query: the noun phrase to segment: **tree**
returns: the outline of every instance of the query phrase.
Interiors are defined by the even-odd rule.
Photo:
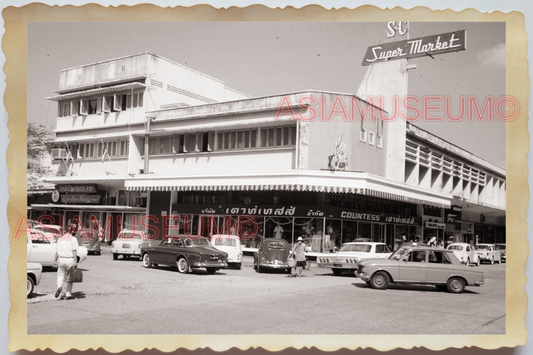
[[[28,190],[36,190],[53,188],[53,184],[49,184],[43,181],[43,178],[52,172],[48,165],[43,164],[44,157],[45,159],[50,151],[51,146],[54,139],[54,134],[43,125],[39,125],[32,123],[28,123],[27,128],[27,182]]]

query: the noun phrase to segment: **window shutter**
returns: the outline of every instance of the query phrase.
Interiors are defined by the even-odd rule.
[[[74,116],[78,115],[78,111],[79,103],[78,101],[72,101],[71,104],[71,111],[73,116]]]
[[[209,151],[210,152],[215,150],[215,132],[213,131],[209,131],[208,134],[208,138],[207,151]]]
[[[97,114],[101,114],[102,110],[102,100],[103,98],[99,97],[101,98],[97,98],[97,108],[96,112]]]
[[[121,107],[122,99],[122,95],[118,94],[115,94],[114,96],[113,111],[122,111]]]
[[[143,107],[143,102],[144,96],[142,92],[140,94],[139,92],[138,107]]]
[[[103,98],[103,112],[108,113],[111,111],[110,105],[111,106],[112,97],[110,96]]]
[[[188,151],[189,153],[189,148],[190,136],[192,135],[188,134],[185,134],[184,137],[183,152],[187,153]]]
[[[196,136],[196,140],[194,148],[195,152],[202,151],[203,143],[203,138],[204,138],[202,133],[198,133],[195,135],[193,135],[193,137]]]
[[[132,106],[132,95],[130,94],[128,94],[127,97],[126,107],[129,108],[133,107]]]
[[[79,101],[80,107],[80,111],[79,109],[80,115],[86,116],[88,113],[88,100],[81,100]]]

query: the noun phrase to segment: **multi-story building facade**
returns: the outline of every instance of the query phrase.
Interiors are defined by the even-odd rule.
[[[159,237],[168,233],[211,234],[233,227],[252,246],[256,237],[280,237],[291,241],[302,234],[316,253],[358,238],[382,241],[393,247],[405,239],[415,238],[473,242],[503,242],[505,238],[505,170],[403,120],[383,120],[384,110],[363,99],[370,91],[353,94],[307,91],[252,98],[227,88],[222,82],[191,70],[150,53],[144,53],[61,71],[59,94],[50,98],[58,102],[57,140],[58,174],[47,180],[56,184],[55,203],[32,205],[32,210],[55,215],[56,223],[65,223],[76,215],[87,225],[92,217],[104,227],[106,240],[114,239],[120,228],[148,229]],[[366,81],[361,87],[372,87]]]

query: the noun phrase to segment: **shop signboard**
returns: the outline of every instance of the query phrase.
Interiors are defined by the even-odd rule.
[[[407,59],[426,56],[433,57],[433,55],[459,51],[466,49],[466,30],[459,30],[457,31],[416,38],[370,46],[367,51],[363,59],[362,65],[365,66],[372,64],[390,60]]]
[[[355,221],[389,223],[397,224],[414,225],[420,222],[418,217],[355,210],[329,206],[302,206],[258,205],[212,205],[190,204],[174,204],[172,207],[172,214],[222,215],[244,215],[262,217],[329,218],[348,220]]]
[[[83,194],[96,193],[97,189],[96,184],[64,184],[60,185],[57,185],[57,190],[61,193],[85,193]]]
[[[426,223],[426,227],[429,228],[440,229],[444,229],[446,228],[446,224],[442,223],[432,222],[427,221]]]
[[[76,195],[72,194],[70,195],[61,195],[61,201],[64,203],[68,203],[87,204],[96,204],[100,202],[101,195]]]

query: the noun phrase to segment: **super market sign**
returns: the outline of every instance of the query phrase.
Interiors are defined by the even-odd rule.
[[[376,45],[368,47],[367,51],[363,60],[362,65],[364,66],[389,60],[406,59],[427,56],[459,51],[466,49],[466,30],[460,30],[452,32],[406,40]]]

